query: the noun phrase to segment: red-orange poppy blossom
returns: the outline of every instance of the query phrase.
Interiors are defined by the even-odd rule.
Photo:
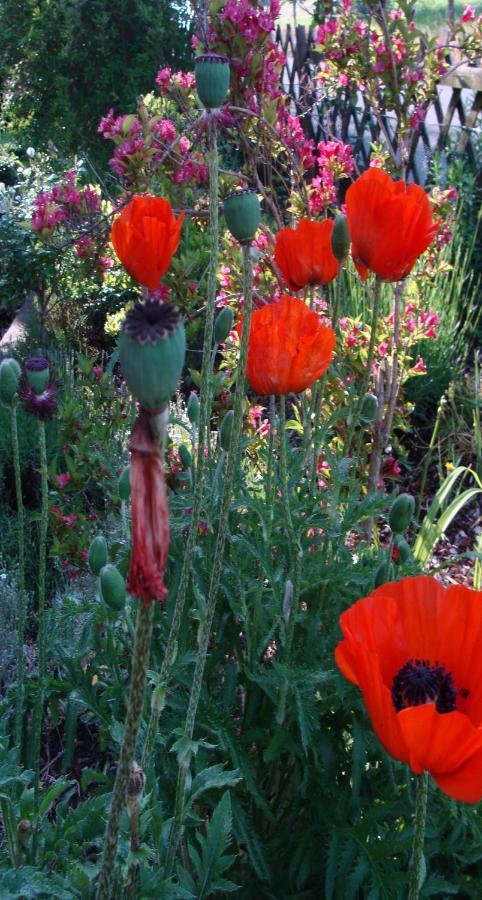
[[[338,269],[338,263],[333,253],[331,245],[331,236],[333,228],[333,221],[328,219],[321,222],[305,219],[301,219],[296,228],[283,228],[276,234],[275,243],[275,260],[290,290],[298,291],[308,285],[317,285],[330,283],[336,276]]]
[[[432,242],[437,231],[437,225],[433,220],[432,208],[425,190],[414,183],[407,186],[403,180],[395,181],[380,169],[373,167],[364,172],[349,188],[346,194],[346,216],[352,243],[352,254],[354,262],[361,277],[366,280],[370,271],[376,274],[380,279],[392,282],[401,280],[410,273],[418,258]]]
[[[373,728],[384,747],[395,758],[409,764],[416,775],[428,770],[442,791],[459,801],[478,802],[482,797],[482,603],[482,594],[463,586],[444,587],[433,578],[419,576],[384,585],[340,615],[340,624],[344,638],[335,649],[336,662],[346,678],[361,688]]]
[[[170,203],[165,199],[148,195],[135,195],[122,210],[118,218],[114,221],[111,232],[111,240],[117,256],[129,274],[141,284],[153,291],[159,288],[161,278],[169,268],[172,257],[178,247],[184,213],[175,218]]]
[[[284,295],[279,301],[268,304],[254,311],[251,318],[247,363],[247,378],[252,389],[262,395],[284,395],[292,392],[296,393],[304,390],[323,374],[331,363],[335,346],[335,334],[332,328],[322,324],[318,315],[307,307],[303,300]]]

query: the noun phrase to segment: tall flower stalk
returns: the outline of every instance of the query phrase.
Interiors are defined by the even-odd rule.
[[[41,486],[41,507],[39,557],[38,606],[38,680],[35,704],[33,728],[34,736],[34,802],[35,814],[38,816],[40,787],[40,761],[43,699],[46,669],[46,633],[45,610],[46,582],[46,563],[48,520],[48,479],[45,426],[44,420],[39,420],[38,425]]]
[[[422,883],[423,865],[423,855],[425,832],[428,786],[428,772],[425,771],[416,778],[416,793],[415,826],[410,867],[408,900],[418,900]]]

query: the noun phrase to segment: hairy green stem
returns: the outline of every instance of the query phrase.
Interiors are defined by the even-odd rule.
[[[25,657],[24,653],[26,606],[25,575],[25,536],[24,517],[19,448],[16,406],[14,402],[11,409],[11,433],[14,469],[17,511],[18,558],[19,562],[18,575],[18,620],[17,633],[18,637],[17,652],[17,687],[15,725],[15,737],[19,758],[21,758],[22,746],[25,682]]]
[[[35,816],[38,817],[40,787],[40,768],[43,697],[46,667],[46,634],[45,611],[46,577],[46,561],[48,518],[48,479],[46,446],[45,423],[39,419],[38,424],[41,487],[41,507],[39,557],[38,606],[38,678],[33,722],[34,766],[34,806]],[[38,830],[37,822],[34,837],[34,847],[36,844],[36,838]]]
[[[366,367],[357,404],[353,413],[344,448],[343,456],[347,456],[351,446],[356,428],[359,422],[360,414],[362,409],[364,397],[368,390],[370,384],[372,364],[374,357],[377,332],[377,328],[381,304],[381,288],[382,282],[376,277],[374,292],[370,338]]]
[[[423,880],[423,857],[428,788],[428,773],[424,771],[421,775],[417,776],[416,789],[415,826],[410,865],[408,900],[418,900]]]
[[[160,683],[166,682],[169,676],[169,672],[176,657],[178,638],[183,615],[191,571],[193,553],[196,543],[202,506],[204,482],[206,437],[209,430],[211,408],[212,350],[217,282],[217,273],[219,250],[219,228],[218,187],[219,167],[215,127],[213,123],[210,138],[210,148],[208,154],[210,189],[210,254],[206,316],[204,335],[200,393],[200,409],[198,433],[198,443],[192,513],[170,630],[160,672]],[[145,742],[142,760],[142,768],[147,772],[151,758],[159,723],[160,708],[155,702],[152,706]]]
[[[239,456],[239,441],[242,429],[243,410],[245,391],[245,375],[252,304],[252,266],[249,254],[249,245],[243,245],[243,293],[244,297],[243,324],[234,403],[234,414],[219,516],[219,522],[207,601],[205,619],[201,625],[198,636],[198,647],[194,672],[184,730],[184,736],[188,741],[192,740],[199,701],[201,693],[204,671],[221,576],[234,478]],[[175,856],[181,835],[184,821],[186,777],[189,763],[184,763],[179,769],[176,793],[174,820],[171,832],[166,864],[166,875],[170,875],[174,865]]]
[[[271,543],[271,537],[274,514],[274,481],[273,477],[275,422],[276,412],[275,399],[275,395],[270,395],[269,416],[270,427],[267,454],[267,462],[265,478],[265,506],[268,512],[268,518],[265,543],[269,551]],[[263,590],[263,582],[262,571],[260,571],[258,584],[255,596],[254,606],[253,625],[252,631],[257,641],[261,614],[261,601]],[[252,646],[250,649],[250,662],[253,662]]]
[[[154,603],[140,604],[138,610],[132,660],[132,672],[125,727],[111,801],[104,841],[104,851],[96,896],[96,900],[109,900],[114,887],[114,875],[121,818],[126,803],[127,789],[131,763],[134,757],[137,737],[142,715],[147,670],[149,663],[154,607]]]

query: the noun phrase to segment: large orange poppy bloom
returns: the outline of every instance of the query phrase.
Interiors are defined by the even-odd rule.
[[[404,181],[395,181],[379,168],[369,168],[350,186],[346,194],[346,209],[347,221],[352,243],[352,255],[359,274],[366,281],[369,270],[385,281],[399,281],[409,274],[419,257],[433,241],[438,227],[433,220],[432,208],[426,192],[419,186],[414,184],[406,185]]]
[[[303,300],[285,295],[277,302],[266,305],[252,312],[247,359],[247,378],[253,390],[262,395],[282,395],[303,391],[322,375],[331,363],[335,346],[335,334],[333,329],[321,323],[318,315],[307,307]]]
[[[111,240],[117,256],[129,274],[141,284],[153,291],[159,287],[160,279],[168,269],[173,255],[178,247],[184,212],[176,220],[169,202],[163,198],[146,195],[135,195],[122,210],[118,218],[114,221],[111,232]]]
[[[330,283],[336,276],[338,269],[338,263],[333,253],[331,245],[331,236],[333,228],[333,220],[326,220],[319,222],[302,218],[295,229],[285,227],[276,234],[275,243],[275,260],[290,290],[298,291],[308,285],[317,285]]]
[[[409,765],[417,775],[427,770],[444,793],[458,800],[477,803],[482,796],[482,593],[460,586],[445,588],[431,577],[419,576],[383,585],[367,597],[357,602],[339,618],[344,638],[335,649],[336,662],[346,678],[361,688],[373,728],[388,753]]]

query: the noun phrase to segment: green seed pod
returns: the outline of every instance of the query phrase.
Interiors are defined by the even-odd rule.
[[[192,457],[190,452],[185,444],[180,444],[178,450],[180,459],[182,463],[185,468],[191,468],[192,464]]]
[[[15,401],[21,375],[21,370],[19,365],[15,359],[11,358],[7,358],[2,361],[0,365],[0,399],[3,404],[10,407]]]
[[[97,576],[100,574],[102,568],[107,564],[108,554],[106,541],[103,535],[97,535],[90,544],[88,555],[88,561],[91,572]]]
[[[389,514],[389,525],[392,531],[396,534],[403,534],[408,527],[412,519],[415,508],[415,502],[413,497],[408,494],[401,494],[397,496],[392,505]]]
[[[47,359],[40,357],[26,359],[25,366],[25,373],[28,384],[35,394],[40,395],[45,391],[49,384],[50,376],[49,364]]]
[[[363,399],[360,415],[360,421],[364,424],[369,424],[375,419],[378,409],[378,401],[375,395],[367,393]]]
[[[219,440],[222,450],[227,452],[230,446],[234,415],[234,410],[229,410],[223,418],[219,431]]]
[[[409,545],[405,539],[401,538],[396,541],[395,547],[396,546],[399,553],[399,560],[401,563],[405,563],[409,561],[411,557],[411,550]]]
[[[212,53],[207,53],[197,57],[195,61],[195,72],[196,88],[199,99],[206,109],[216,109],[222,106],[226,98],[229,89],[230,71],[229,60],[224,56]]]
[[[188,402],[187,407],[187,414],[191,424],[196,424],[199,422],[200,410],[200,404],[198,395],[194,392],[191,392]]]
[[[233,322],[233,312],[230,306],[224,306],[216,319],[214,327],[214,341],[218,344],[226,340],[232,328]]]
[[[147,300],[142,303],[138,303],[128,312],[118,339],[121,369],[131,393],[146,411],[154,413],[163,409],[175,392],[183,368],[185,353],[185,332],[179,311],[171,303],[162,303],[156,300]]]
[[[347,258],[350,247],[350,237],[346,217],[345,215],[340,214],[335,218],[331,238],[331,244],[333,253],[336,259],[341,263]]]
[[[107,564],[100,570],[100,590],[102,598],[107,605],[114,610],[119,611],[124,608],[126,595],[125,584],[123,577],[115,566],[111,564]]]
[[[256,193],[250,189],[234,190],[226,196],[223,206],[224,214],[227,226],[232,235],[242,244],[249,243],[254,239],[261,217],[261,213],[260,204]]]
[[[374,584],[375,587],[379,587],[387,582],[389,575],[389,565],[385,559],[379,565],[375,573]]]
[[[119,496],[122,501],[128,501],[130,497],[131,492],[130,475],[130,464],[128,464],[123,470],[119,478],[118,483],[118,490]]]

